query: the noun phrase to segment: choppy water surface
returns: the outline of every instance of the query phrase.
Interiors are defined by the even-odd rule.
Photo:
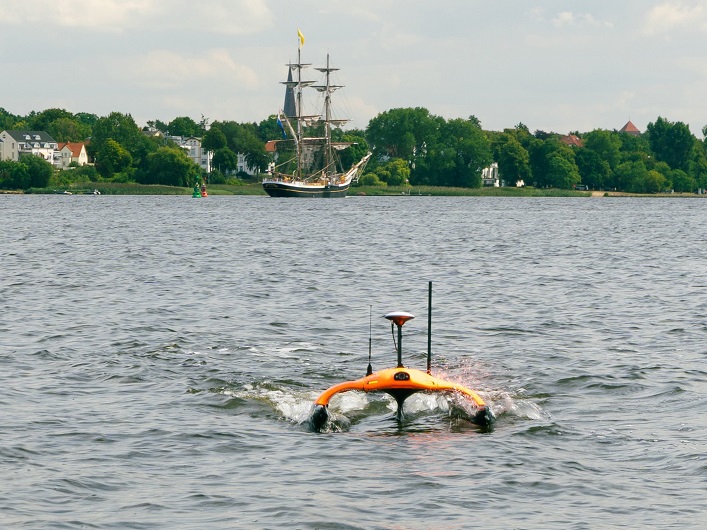
[[[707,517],[707,242],[707,202],[701,199],[546,199],[402,197],[307,201],[241,197],[176,197],[0,196],[0,526],[4,528],[319,528],[323,529],[532,528],[702,528]],[[422,369],[426,362],[427,280],[434,281],[433,332],[434,372],[479,390],[499,418],[493,431],[485,432],[449,415],[446,401],[419,395],[407,400],[405,420],[396,421],[389,399],[355,393],[342,394],[331,405],[338,418],[334,431],[316,435],[303,427],[313,398],[333,383],[363,376],[368,359],[369,309],[373,315],[373,364],[376,369],[393,365],[396,358],[384,312],[404,309],[419,317],[406,325],[404,363]]]

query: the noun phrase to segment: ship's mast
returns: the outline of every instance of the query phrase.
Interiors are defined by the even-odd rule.
[[[331,104],[330,81],[330,64],[329,55],[327,52],[326,73],[325,106],[325,171],[328,175],[330,171],[329,169],[331,164],[333,164],[333,157],[331,141]]]
[[[349,120],[341,120],[332,118],[331,98],[331,94],[342,86],[331,84],[331,72],[337,71],[338,68],[331,67],[329,54],[327,54],[326,66],[321,68],[315,68],[319,71],[325,73],[325,84],[320,86],[315,87],[320,91],[325,93],[324,100],[324,112],[323,112],[325,124],[324,137],[324,166],[327,173],[336,173],[334,151],[334,147],[332,143],[332,125],[340,125]]]
[[[301,179],[302,171],[302,148],[301,144],[302,138],[302,122],[301,118],[302,114],[302,88],[301,81],[302,83],[301,74],[302,67],[301,60],[301,49],[300,40],[298,36],[298,71],[296,99],[297,99],[296,106],[297,133],[296,144],[297,164],[295,176]]]

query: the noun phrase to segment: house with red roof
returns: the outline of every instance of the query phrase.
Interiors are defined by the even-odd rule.
[[[560,137],[560,141],[566,145],[573,147],[583,147],[583,143],[582,139],[577,136],[578,135],[571,134]]]
[[[61,169],[65,169],[69,167],[72,162],[74,162],[80,166],[88,164],[88,157],[86,149],[86,144],[82,142],[60,142],[58,145],[58,149],[60,156],[59,160],[54,164]]]
[[[634,136],[640,136],[641,134],[640,130],[629,120],[620,130],[619,132],[625,133]]]

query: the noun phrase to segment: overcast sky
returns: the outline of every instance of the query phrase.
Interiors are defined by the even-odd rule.
[[[562,132],[621,128],[630,118],[641,131],[659,116],[687,123],[698,138],[707,120],[707,3],[703,0],[497,0],[396,1],[390,0],[0,0],[0,107],[18,115],[54,107],[104,116],[113,111],[132,114],[139,126],[154,118],[167,122],[178,116],[258,123],[283,106],[286,63],[297,57],[297,28],[304,34],[303,61],[322,64],[328,52],[334,65],[342,68],[336,79],[346,86],[337,109],[361,129],[380,112],[399,107],[422,107],[447,119],[477,116],[485,129],[500,130],[523,122],[531,130]]]

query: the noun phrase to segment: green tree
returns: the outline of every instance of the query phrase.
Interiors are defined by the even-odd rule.
[[[413,169],[417,158],[425,156],[427,147],[438,143],[440,118],[431,115],[427,109],[419,108],[401,108],[388,110],[376,116],[370,121],[366,130],[366,137],[370,144],[375,157],[401,158],[407,161]]]
[[[520,143],[527,150],[532,141],[535,139],[533,135],[532,136],[528,128],[528,127],[521,122],[511,129],[504,129],[503,134],[512,137]],[[547,134],[541,131],[535,131],[540,137],[541,140],[545,140],[544,135]]]
[[[575,159],[581,178],[581,182],[594,189],[602,189],[610,184],[610,181],[612,172],[609,163],[605,160],[595,151],[585,147],[581,147],[575,151]]]
[[[28,117],[28,123],[31,130],[48,132],[50,124],[56,120],[61,119],[73,120],[75,115],[63,109],[51,108],[52,109],[47,109],[39,113],[31,113]]]
[[[48,124],[46,131],[58,142],[83,142],[91,136],[91,127],[73,118],[62,117],[54,120]]]
[[[520,143],[514,135],[504,133],[500,138],[496,148],[499,171],[500,177],[504,179],[509,185],[514,184],[518,180],[530,181],[531,176],[530,165],[530,157],[528,152]]]
[[[681,170],[677,169],[675,170],[671,170],[668,175],[668,179],[672,185],[672,189],[677,192],[694,192],[698,187],[696,179]]]
[[[13,190],[20,189],[26,189],[30,187],[30,177],[26,165],[12,161],[0,161],[0,189],[9,189]]]
[[[0,106],[0,131],[5,130],[12,130],[16,129],[15,123],[19,121],[19,117],[12,114]]]
[[[240,146],[239,152],[243,153],[245,160],[249,167],[261,171],[265,171],[270,161],[270,157],[265,150],[265,144],[252,132],[248,132],[240,143],[239,148]]]
[[[571,189],[582,180],[576,165],[556,151],[552,153],[548,156],[548,164],[547,183],[552,187],[563,189]]]
[[[366,173],[358,180],[358,185],[363,186],[373,186],[371,187],[377,186],[381,187],[383,186],[387,186],[386,182],[381,181],[376,173]]]
[[[265,143],[258,137],[258,127],[255,123],[241,124],[231,121],[225,122],[214,122],[211,128],[218,128],[223,132],[227,140],[227,147],[235,154],[242,154],[247,164],[252,168],[264,171],[270,161],[270,157],[265,150]],[[217,167],[215,161],[213,166]]]
[[[388,161],[384,164],[380,165],[376,171],[375,176],[380,180],[391,186],[402,186],[408,183],[410,175],[410,169],[405,161],[399,158]]]
[[[638,191],[641,193],[658,193],[664,191],[666,188],[668,183],[666,177],[656,170],[649,170],[646,175]]]
[[[703,188],[707,187],[707,154],[704,149],[702,142],[696,139],[695,140],[695,146],[694,146],[688,174],[690,177],[694,178],[697,184],[697,187]]]
[[[143,135],[130,114],[125,114],[113,112],[106,117],[99,118],[93,126],[92,136],[91,141],[87,148],[90,155],[96,157],[97,165],[99,162],[99,154],[108,140],[113,140],[119,144],[128,151],[135,162],[139,162],[143,160],[148,153],[157,148],[154,145],[150,146],[150,140],[144,135]]]
[[[459,118],[450,120],[443,124],[441,131],[442,141],[455,149],[455,163],[454,170],[448,181],[450,186],[478,188],[482,186],[481,171],[493,162],[490,144],[477,119],[467,120]]]
[[[202,143],[202,148],[210,152],[214,152],[227,146],[227,139],[225,135],[221,129],[217,127],[212,126],[209,131],[207,131],[203,138]]]
[[[422,152],[415,155],[415,160],[410,180],[414,184],[425,184],[460,187],[481,187],[481,170],[492,162],[490,145],[488,139],[482,130],[478,127],[477,122],[463,119],[455,119],[447,121],[441,118],[435,118],[437,129],[431,140],[423,143]]]
[[[560,141],[556,135],[544,140],[532,139],[529,150],[531,166],[531,172],[534,180],[539,187],[556,187],[569,188],[567,179],[575,182],[572,186],[580,181],[579,171],[576,165],[574,150]],[[569,164],[562,164],[552,159],[559,156]]]
[[[665,162],[673,169],[680,169],[684,171],[689,171],[690,157],[695,141],[694,137],[690,131],[687,125],[681,122],[671,122],[659,116],[656,121],[647,125],[647,135],[650,146],[657,159]]]
[[[585,134],[583,138],[585,148],[595,153],[608,164],[610,170],[617,167],[621,160],[620,152],[622,145],[622,134],[617,133],[605,130],[598,129]]]
[[[77,167],[71,171],[75,176],[77,181],[87,181],[95,182],[99,180],[99,175],[95,167],[91,165],[85,165]]]
[[[115,140],[109,137],[102,145],[101,149],[96,154],[96,168],[104,177],[111,178],[117,173],[121,172],[131,166],[133,159],[129,152]]]
[[[83,112],[79,112],[74,115],[74,118],[81,123],[90,127],[92,127],[96,122],[100,118],[95,114]]]
[[[651,159],[655,159],[652,152],[646,135],[637,136],[626,133],[621,133],[617,132],[616,134],[620,137],[622,143],[620,151],[620,163],[628,161],[632,161],[636,162],[641,161],[645,164],[650,162]]]
[[[202,137],[205,133],[204,129],[191,118],[189,117],[178,117],[170,121],[166,128],[171,136],[194,137]]]
[[[138,182],[145,184],[158,184],[174,186],[187,187],[192,186],[200,176],[201,172],[199,166],[194,163],[180,147],[165,146],[159,148],[154,152],[148,155],[147,167],[145,171],[138,173]]]
[[[212,162],[215,169],[223,173],[231,173],[236,171],[238,167],[238,156],[230,149],[224,146],[224,148],[217,150],[214,154]]]
[[[616,181],[616,186],[619,190],[637,193],[643,193],[646,187],[645,183],[648,173],[648,169],[643,161],[627,161],[622,163],[617,167],[615,173]]]
[[[340,161],[343,168],[349,168],[354,164],[360,161],[369,151],[369,146],[362,132],[356,132],[352,131],[342,135],[337,140],[345,143],[349,143],[351,145],[339,152]]]
[[[283,138],[282,131],[277,123],[277,115],[270,115],[267,119],[260,122],[257,128],[257,137],[264,143],[271,140],[279,140]],[[285,129],[288,137],[290,136],[290,132],[287,129],[287,125],[283,123]]]
[[[25,166],[26,168],[29,179],[29,187],[46,188],[53,174],[53,166],[41,156],[26,155],[26,156],[21,157],[19,163]]]

